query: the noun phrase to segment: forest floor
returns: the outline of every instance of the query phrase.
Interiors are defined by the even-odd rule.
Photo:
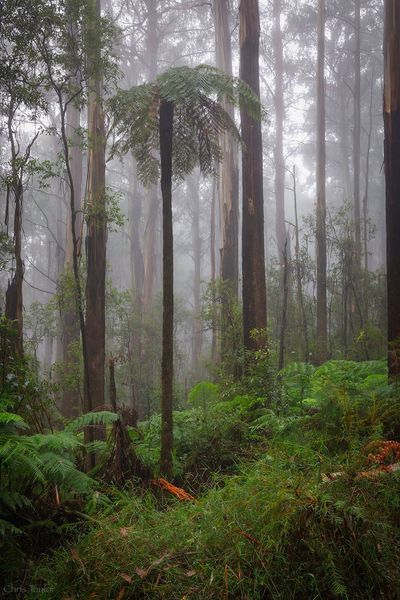
[[[318,368],[297,364],[285,369],[278,394],[272,386],[267,398],[254,389],[227,399],[225,390],[204,381],[189,394],[189,409],[175,412],[175,486],[188,492],[186,496],[169,487],[132,480],[119,487],[99,481],[93,491],[82,498],[75,495],[58,502],[53,517],[31,531],[42,551],[28,553],[22,541],[4,589],[11,596],[10,575],[22,590],[13,597],[66,599],[149,598],[183,599],[266,598],[287,600],[307,598],[400,599],[400,480],[397,465],[400,459],[400,416],[397,387],[388,384],[383,361],[359,363],[332,361]],[[160,421],[156,416],[129,433],[138,456],[151,469],[157,464]],[[19,563],[23,554],[25,568]]]

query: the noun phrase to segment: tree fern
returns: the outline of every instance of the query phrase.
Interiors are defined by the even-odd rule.
[[[97,425],[101,424],[106,425],[110,425],[117,421],[120,417],[115,413],[107,411],[99,411],[97,412],[85,413],[67,424],[65,431],[72,433],[76,432],[84,428],[88,427],[92,425]]]
[[[132,150],[138,165],[138,176],[144,184],[154,183],[158,180],[160,167],[158,155],[159,141],[159,107],[161,99],[174,103],[173,146],[173,174],[176,179],[181,179],[198,164],[204,174],[212,172],[215,164],[221,157],[219,137],[222,132],[228,131],[239,141],[240,134],[233,120],[220,104],[223,99],[237,107],[241,102],[255,119],[261,119],[261,106],[258,98],[250,88],[238,78],[232,77],[209,65],[200,65],[194,68],[184,67],[174,67],[159,76],[154,82],[137,86],[127,91],[121,90],[110,102],[114,130],[116,137],[113,147],[113,153],[124,154]]]
[[[60,494],[85,494],[91,491],[96,484],[92,478],[79,470],[75,464],[77,453],[80,449],[88,451],[98,451],[99,444],[86,447],[81,436],[76,432],[85,427],[98,424],[111,424],[119,417],[115,414],[106,411],[82,415],[67,425],[64,431],[44,434],[21,435],[20,430],[26,426],[22,418],[12,413],[0,412],[0,535],[20,533],[21,529],[13,525],[16,519],[22,512],[29,521],[28,514],[32,514],[33,503],[36,493],[40,494],[51,486],[57,486]],[[100,445],[104,450],[104,442]]]

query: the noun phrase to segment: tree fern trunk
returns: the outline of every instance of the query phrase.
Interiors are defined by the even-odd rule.
[[[161,181],[163,224],[163,313],[161,381],[162,385],[162,399],[161,404],[162,420],[160,472],[169,478],[172,472],[173,424],[172,420],[173,398],[173,325],[174,309],[173,286],[173,233],[172,210],[172,143],[174,106],[172,102],[162,100],[160,106],[160,143]]]

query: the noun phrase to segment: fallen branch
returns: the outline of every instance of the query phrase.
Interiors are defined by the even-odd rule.
[[[195,501],[195,497],[194,497],[187,492],[181,488],[175,486],[163,478],[158,478],[160,479],[153,480],[152,483],[166,490],[175,496],[182,501]]]

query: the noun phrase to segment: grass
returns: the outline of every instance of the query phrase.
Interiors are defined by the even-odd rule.
[[[104,507],[77,537],[73,545],[60,550],[40,564],[34,575],[35,585],[52,588],[51,598],[133,598],[198,599],[229,598],[258,599],[345,598],[358,599],[398,598],[400,538],[398,474],[384,475],[373,481],[354,477],[350,468],[343,477],[331,483],[320,482],[320,458],[307,448],[279,443],[262,458],[235,476],[227,478],[223,489],[212,489],[195,503],[168,502],[161,511],[158,502],[150,492],[134,496],[130,491],[116,492],[109,505]],[[26,598],[44,597],[34,593]]]
[[[257,395],[235,396],[222,402],[206,395],[216,392],[203,385],[198,404],[175,415],[175,482],[199,497],[195,502],[181,502],[154,486],[129,482],[124,490],[104,485],[92,493],[86,507],[73,510],[75,522],[61,524],[63,546],[36,559],[24,578],[31,584],[23,597],[31,600],[49,598],[70,600],[140,598],[176,600],[247,599],[298,600],[307,599],[400,600],[400,472],[384,473],[372,479],[358,475],[371,466],[368,462],[369,443],[383,438],[400,439],[397,388],[387,386],[380,362],[354,364],[332,361],[317,370],[294,364],[283,379],[282,401],[276,406]],[[157,465],[160,421],[156,415],[138,431],[130,433],[137,452],[151,466]],[[340,472],[337,478],[330,482],[323,474]]]

